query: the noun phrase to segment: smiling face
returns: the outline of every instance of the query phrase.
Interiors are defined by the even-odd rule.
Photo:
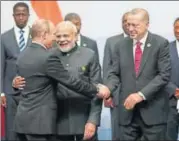
[[[56,34],[55,32],[56,40],[57,44],[58,44],[61,51],[64,52],[69,52],[75,45],[75,44],[77,37],[77,33],[75,25],[73,25],[70,21],[70,25],[69,22],[64,22],[62,23],[58,26],[57,27]]]
[[[139,40],[143,38],[148,30],[149,25],[148,18],[146,12],[141,10],[142,11],[139,11],[135,13],[130,13],[128,16],[127,25],[129,33],[129,36],[133,39]]]

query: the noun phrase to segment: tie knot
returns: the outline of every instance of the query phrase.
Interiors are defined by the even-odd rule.
[[[20,31],[21,34],[25,32],[24,31],[22,28]]]
[[[137,41],[136,44],[137,46],[141,46],[143,44],[139,41]]]

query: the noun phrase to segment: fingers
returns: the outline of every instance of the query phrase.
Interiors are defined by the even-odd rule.
[[[17,76],[13,81],[13,87],[20,89],[23,89],[25,86],[25,82],[26,84],[25,78],[21,77],[22,76]]]
[[[95,134],[96,126],[95,125],[91,123],[87,123],[85,126],[85,128],[83,140],[87,140],[91,139],[94,135]]]
[[[7,97],[3,96],[1,98],[1,105],[6,108],[6,98]]]

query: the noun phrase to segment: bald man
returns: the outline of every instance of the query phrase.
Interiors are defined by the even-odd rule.
[[[93,98],[98,92],[97,96],[101,98],[102,97],[108,97],[110,93],[107,87],[100,85],[96,85],[79,79],[72,76],[68,72],[63,66],[60,59],[61,53],[59,49],[56,49],[52,52],[47,50],[52,46],[52,42],[54,39],[54,26],[51,22],[46,20],[40,19],[35,22],[32,27],[32,44],[22,53],[18,59],[17,64],[18,75],[25,78],[26,84],[20,92],[22,97],[19,103],[17,111],[15,118],[15,125],[14,130],[18,135],[20,141],[33,140],[49,140],[51,136],[56,133],[56,111],[57,107],[56,98],[56,85],[58,81],[63,86],[76,91],[80,93],[84,93],[85,96],[89,98]]]
[[[124,39],[116,44],[113,59],[113,64],[109,72],[108,78],[104,83],[109,87],[111,91],[115,91],[119,87],[118,93],[119,93],[118,103],[119,125],[120,123],[119,132],[120,135],[118,140],[136,140],[142,136],[142,140],[165,140],[166,129],[169,104],[169,99],[168,95],[164,89],[169,80],[171,67],[169,51],[168,42],[166,39],[158,35],[148,32],[149,22],[149,14],[145,9],[137,8],[130,11],[127,22],[128,24],[129,36]]]

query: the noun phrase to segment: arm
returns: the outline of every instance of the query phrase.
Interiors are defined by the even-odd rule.
[[[94,97],[91,102],[91,106],[89,115],[88,120],[87,122],[90,123],[95,124],[93,125],[99,126],[100,124],[101,115],[102,107],[102,99],[100,99],[96,97]],[[94,57],[96,56],[92,57],[91,64],[90,62],[89,77],[91,82],[100,83],[101,81],[101,68],[99,63],[97,59],[97,58]]]
[[[109,68],[107,77],[108,78],[104,79],[104,83],[110,90],[113,95],[113,91],[114,93],[117,89],[118,87],[120,90],[120,62],[119,58],[120,60],[119,47],[119,43],[117,43],[114,48],[114,52],[112,58],[112,62],[113,62],[111,67]]]
[[[165,89],[166,89],[166,90],[169,95],[169,97],[173,96],[173,94],[174,96],[177,88],[178,88],[175,84],[170,81],[167,85]]]
[[[5,63],[5,58],[6,60],[5,55],[5,48],[3,40],[3,39],[2,37],[1,44],[1,93],[4,93],[4,78],[5,66],[6,68]]]
[[[77,92],[82,93],[88,94],[89,97],[94,97],[96,95],[97,91],[97,87],[93,84],[88,83],[79,79],[74,77],[68,73],[68,72],[63,66],[60,59],[57,54],[53,53],[55,54],[50,55],[47,60],[46,65],[46,72],[48,76],[54,79],[59,82],[63,85]]]
[[[107,79],[108,73],[109,68],[112,66],[112,59],[111,61],[112,57],[111,54],[111,49],[110,51],[111,47],[108,39],[105,44],[104,54],[103,61],[103,78],[104,80]]]
[[[171,65],[169,51],[168,41],[166,41],[162,44],[161,44],[157,62],[158,73],[153,80],[140,91],[145,97],[147,101],[148,100],[151,99],[156,92],[158,91],[168,83],[170,76]]]

